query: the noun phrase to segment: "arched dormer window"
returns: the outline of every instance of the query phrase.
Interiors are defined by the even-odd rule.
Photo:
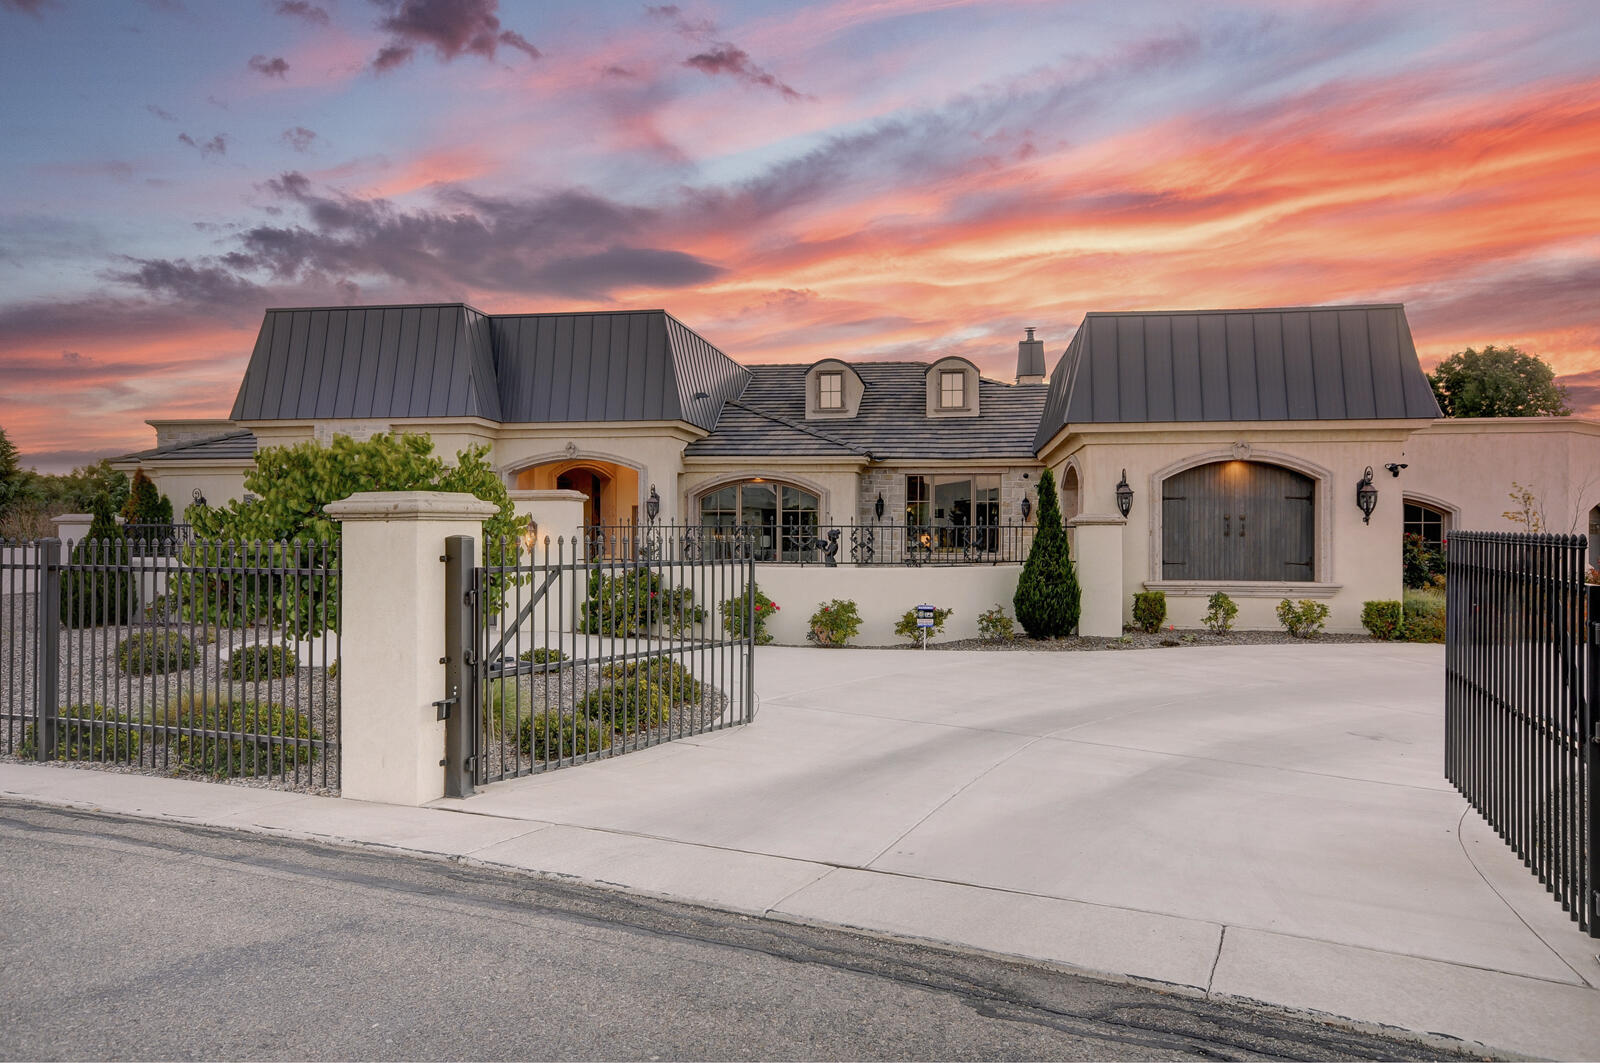
[[[865,387],[861,378],[850,365],[837,359],[826,359],[811,366],[806,375],[806,416],[807,420],[846,419],[856,417]]]
[[[973,363],[958,356],[950,356],[934,362],[928,369],[926,380],[927,402],[926,414],[930,417],[975,417],[979,415],[979,371]]]

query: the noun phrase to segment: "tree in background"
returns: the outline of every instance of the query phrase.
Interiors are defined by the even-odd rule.
[[[1501,347],[1490,345],[1480,351],[1470,348],[1447,357],[1428,378],[1443,412],[1450,417],[1499,417],[1566,416],[1571,414],[1565,388],[1555,381],[1555,371],[1548,363],[1513,346]]]
[[[9,439],[2,426],[0,428],[0,516],[3,516],[20,494],[24,483],[24,474],[21,468],[16,447]]]
[[[1032,547],[1019,579],[1013,602],[1017,620],[1030,637],[1037,639],[1060,637],[1071,634],[1077,627],[1081,609],[1081,590],[1070,554],[1067,532],[1063,525],[1053,474],[1047,468],[1040,476],[1038,486],[1038,524]]]
[[[120,511],[126,524],[146,526],[146,530],[154,532],[154,537],[164,534],[159,530],[160,526],[170,527],[173,521],[173,507],[171,501],[163,494],[159,493],[156,487],[143,470],[135,471],[127,498]]]
[[[129,554],[122,532],[114,519],[111,498],[101,494],[89,506],[93,517],[87,537],[72,548],[70,559],[73,565],[61,573],[61,623],[67,627],[90,627],[127,622],[135,607],[135,593],[128,564]]]

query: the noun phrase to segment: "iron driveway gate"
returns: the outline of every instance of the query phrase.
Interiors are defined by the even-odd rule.
[[[446,721],[446,796],[467,796],[476,785],[579,764],[742,723],[754,719],[753,654],[756,609],[753,554],[747,542],[709,557],[692,542],[647,527],[622,535],[543,539],[518,556],[515,543],[488,543],[486,564],[475,563],[472,537],[450,537],[446,547],[447,683],[438,711]]]
[[[1600,796],[1595,773],[1600,766],[1600,586],[1584,585],[1586,539],[1582,536],[1455,532],[1450,535],[1447,580],[1446,775],[1588,934],[1600,937]]]

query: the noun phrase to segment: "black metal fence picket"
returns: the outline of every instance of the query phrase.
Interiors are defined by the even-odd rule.
[[[333,543],[168,541],[139,544],[122,538],[73,544],[51,539],[28,543],[0,542],[0,752],[31,759],[95,762],[215,777],[251,777],[278,786],[332,791],[339,787],[338,546]]]
[[[465,795],[473,785],[565,767],[751,721],[754,716],[753,655],[756,601],[751,551],[688,558],[632,542],[557,537],[540,541],[519,558],[506,544],[488,543],[484,564],[473,564],[473,541],[458,536],[447,543],[447,628],[469,628],[446,642],[451,666],[443,714],[460,713],[447,735],[447,794]]]
[[[1446,775],[1586,932],[1600,938],[1600,795],[1595,773],[1600,766],[1600,586],[1585,584],[1587,540],[1582,536],[1457,532],[1450,534],[1447,576],[1446,699]]]
[[[591,556],[677,560],[751,559],[759,563],[834,566],[946,566],[1010,564],[1026,562],[1037,526],[1030,524],[907,525],[891,523],[820,524],[801,521],[779,525],[624,524],[591,526],[584,532],[585,548]]]

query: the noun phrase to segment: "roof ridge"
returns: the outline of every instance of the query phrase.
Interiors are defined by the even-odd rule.
[[[1322,311],[1391,309],[1403,309],[1404,304],[1400,302],[1383,303],[1364,303],[1261,307],[1191,309],[1086,311],[1083,317],[1180,316],[1224,314],[1280,313]]]
[[[853,452],[863,455],[872,460],[876,460],[869,449],[830,435],[789,417],[756,408],[738,399],[731,399],[726,403],[756,415]]]

